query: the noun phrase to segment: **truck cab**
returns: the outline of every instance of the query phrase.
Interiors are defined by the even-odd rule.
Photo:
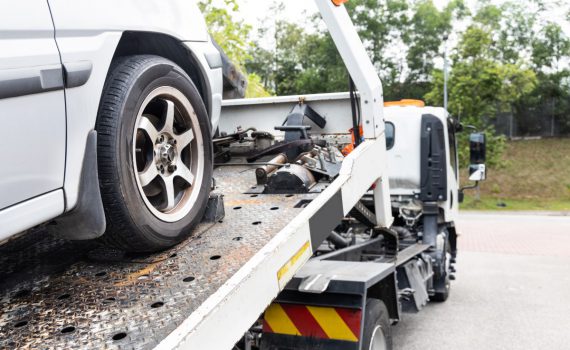
[[[400,238],[419,240],[434,247],[429,254],[434,266],[434,281],[430,293],[430,300],[445,301],[449,294],[451,280],[455,279],[453,266],[457,257],[457,237],[456,222],[463,197],[463,190],[477,187],[479,181],[485,180],[485,135],[481,133],[473,133],[470,137],[471,166],[469,168],[469,180],[477,182],[472,186],[460,188],[458,151],[456,134],[463,129],[462,125],[443,108],[426,106],[422,100],[401,100],[384,104],[389,171],[390,195],[393,215],[395,219],[392,229],[398,232]]]
[[[412,100],[405,100],[396,102],[389,102],[385,109],[386,129],[389,165],[390,193],[393,206],[399,212],[401,208],[416,208],[422,205],[421,197],[423,188],[425,198],[433,198],[437,203],[441,216],[441,221],[451,223],[457,219],[459,204],[459,174],[455,122],[444,108],[438,107],[426,107],[422,101]],[[422,124],[429,128],[438,128],[430,140],[424,135],[428,130],[423,130]],[[429,177],[428,168],[436,173]]]

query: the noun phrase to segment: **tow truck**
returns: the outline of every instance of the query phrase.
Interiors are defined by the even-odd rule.
[[[172,249],[153,255],[131,254],[32,233],[1,246],[0,348],[16,348],[255,349],[390,349],[392,345],[390,326],[400,320],[401,311],[418,311],[430,300],[444,301],[449,294],[455,256],[457,234],[454,223],[461,194],[458,188],[454,133],[461,128],[443,109],[399,105],[384,108],[381,82],[341,1],[315,0],[354,83],[350,93],[224,101],[219,136],[214,141],[216,155],[215,184],[204,219],[191,238]],[[473,136],[473,181],[484,180],[484,137]]]

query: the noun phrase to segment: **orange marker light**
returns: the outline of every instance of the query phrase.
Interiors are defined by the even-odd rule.
[[[335,6],[339,6],[349,1],[347,0],[332,0],[332,1]]]
[[[399,106],[401,107],[410,106],[421,107],[425,107],[425,103],[424,102],[420,100],[407,99],[403,99],[399,101],[392,101],[383,103],[385,107]]]

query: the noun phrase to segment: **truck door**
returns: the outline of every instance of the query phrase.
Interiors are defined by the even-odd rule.
[[[47,1],[43,0],[27,0],[15,1],[1,7],[0,16],[0,150],[0,210],[10,206],[63,187],[66,131],[62,66],[54,37],[54,29]]]
[[[449,166],[448,179],[450,195],[450,202],[449,204],[452,218],[456,218],[458,214],[459,204],[459,196],[458,192],[459,186],[459,165],[457,145],[456,129],[455,124],[450,121],[448,123],[448,130]]]

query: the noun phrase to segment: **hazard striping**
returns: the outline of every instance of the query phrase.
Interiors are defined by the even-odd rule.
[[[266,311],[265,314],[265,322],[270,326],[266,328],[264,324],[264,329],[267,328],[267,330],[272,332],[291,335],[301,335],[301,334],[295,325],[288,316],[283,309],[280,304],[273,303]]]
[[[334,308],[314,307],[307,306],[309,310],[326,333],[329,339],[334,339],[358,342],[358,335],[355,335]]]
[[[273,303],[267,310],[264,317],[263,332],[270,333],[326,339],[358,342],[360,337],[362,312],[358,309],[353,309],[311,306],[281,303]]]

